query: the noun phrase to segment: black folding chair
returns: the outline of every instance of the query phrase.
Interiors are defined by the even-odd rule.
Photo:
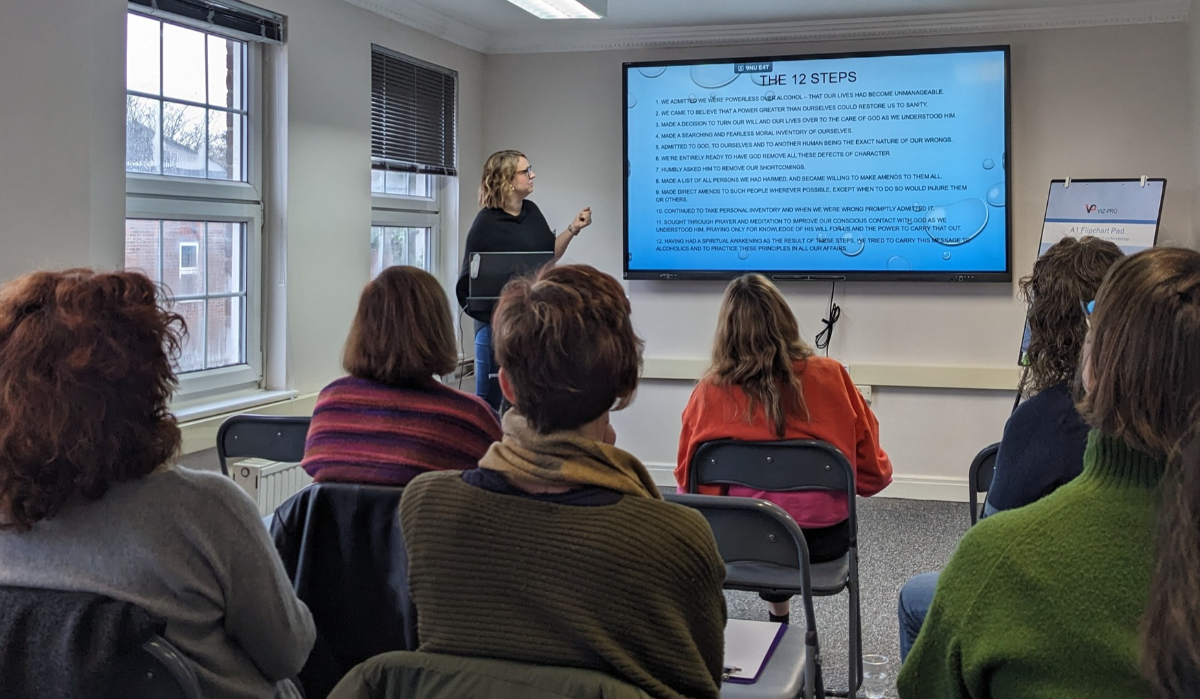
[[[820,666],[820,655],[813,600],[808,549],[802,532],[791,516],[776,504],[753,498],[683,494],[663,494],[666,500],[698,510],[709,523],[726,567],[725,589],[797,595],[801,597],[805,627],[805,646],[803,696],[807,699],[825,696]]]
[[[121,661],[114,677],[110,696],[114,699],[121,698],[131,699],[141,697],[157,699],[202,699],[200,687],[191,668],[176,648],[159,635],[147,640],[137,652]]]
[[[192,667],[172,645],[161,636],[168,622],[129,601],[117,600],[98,593],[0,586],[0,696],[95,697],[102,699],[201,699],[201,691]]]
[[[278,416],[239,414],[227,418],[219,428],[217,436],[217,448],[222,474],[229,476],[227,460],[231,458],[259,458],[271,461],[297,463],[303,459],[306,439],[311,417],[305,416]]]
[[[849,686],[847,690],[829,690],[828,695],[854,697],[862,681],[862,653],[860,595],[858,567],[856,499],[854,471],[845,456],[833,445],[817,440],[786,440],[757,442],[733,440],[719,440],[702,444],[697,450],[691,465],[688,490],[694,493],[699,485],[737,485],[767,491],[781,492],[815,490],[843,492],[847,497],[849,536],[849,550],[839,559],[810,565],[813,595],[830,597],[846,589],[849,599],[849,653],[848,666]]]
[[[994,476],[999,443],[997,442],[982,449],[974,458],[969,468],[969,499],[971,523],[973,526],[982,515],[982,508],[978,497],[979,493],[986,493],[989,489]]]

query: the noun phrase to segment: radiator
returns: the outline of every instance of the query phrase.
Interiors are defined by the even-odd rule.
[[[233,480],[240,485],[258,505],[260,515],[265,516],[272,514],[278,506],[314,480],[296,463],[274,462],[258,459],[248,459],[233,464],[230,469]]]

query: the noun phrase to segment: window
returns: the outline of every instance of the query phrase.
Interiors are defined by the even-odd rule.
[[[372,46],[372,223],[370,234],[372,278],[390,265],[412,265],[431,271],[435,268],[433,242],[438,239],[442,199],[440,188],[446,185],[445,179],[456,175],[455,117],[456,101],[456,73],[391,51],[380,46]]]
[[[372,255],[371,278],[375,277],[385,268],[395,265],[408,265],[430,270],[428,255],[432,228],[381,226],[371,226],[371,251]]]
[[[197,240],[192,242],[179,242],[179,268],[181,273],[187,272],[194,273],[199,271],[198,263],[199,243]],[[190,222],[195,228],[190,229],[193,231],[204,226],[204,222]]]
[[[433,198],[433,176],[426,174],[386,171],[388,170],[372,169],[372,193],[382,195],[419,197],[424,198]]]
[[[126,205],[125,268],[141,270],[163,286],[169,295],[170,310],[184,317],[188,330],[177,365],[181,395],[188,398],[259,386],[262,374],[260,261],[262,216],[261,174],[261,55],[264,43],[282,38],[282,18],[236,3],[219,3],[208,0],[132,0],[127,16],[126,95]]]

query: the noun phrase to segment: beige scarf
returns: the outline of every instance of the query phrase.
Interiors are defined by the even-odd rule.
[[[499,472],[516,486],[597,486],[633,496],[662,499],[644,465],[633,455],[609,444],[588,438],[576,431],[564,430],[539,435],[516,410],[508,410],[503,419],[503,442],[493,443],[479,463],[481,467]]]

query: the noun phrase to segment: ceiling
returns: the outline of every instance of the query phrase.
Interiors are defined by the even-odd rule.
[[[783,40],[807,40],[1012,30],[1182,21],[1186,20],[1191,0],[806,0],[755,0],[736,2],[725,0],[608,0],[608,17],[602,20],[540,20],[504,0],[347,0],[354,4],[484,53],[513,53],[617,49],[675,45],[758,43]]]

